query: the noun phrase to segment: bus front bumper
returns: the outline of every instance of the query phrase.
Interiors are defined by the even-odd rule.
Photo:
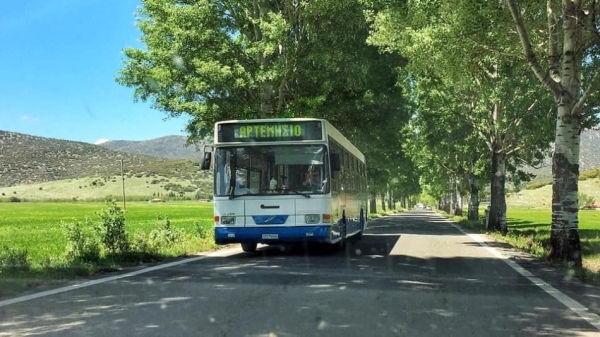
[[[287,227],[271,227],[266,226],[262,227],[215,227],[215,240],[216,244],[246,243],[275,244],[287,244],[308,242],[321,243],[331,243],[331,226],[309,226]]]

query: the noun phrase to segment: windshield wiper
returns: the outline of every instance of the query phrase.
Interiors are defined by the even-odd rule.
[[[230,195],[229,198],[230,200],[238,197],[250,195],[253,195],[253,193],[247,192],[242,194],[236,195]]]
[[[288,190],[289,192],[293,192],[293,193],[301,195],[307,198],[308,198],[312,197],[308,194],[305,194],[301,192],[294,190]]]

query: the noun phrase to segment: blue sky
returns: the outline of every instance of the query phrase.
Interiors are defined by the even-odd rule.
[[[126,47],[143,47],[139,40],[142,34],[134,24],[136,8],[141,4],[140,0],[21,0],[6,2],[0,12],[0,88],[0,130],[19,132],[39,136],[93,143],[101,139],[116,140],[145,140],[173,134],[182,134],[187,118],[167,119],[165,113],[150,108],[150,103],[133,103],[133,89],[118,85],[114,79],[122,65],[123,58],[122,49]]]

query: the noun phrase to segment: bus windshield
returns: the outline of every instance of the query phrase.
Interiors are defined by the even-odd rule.
[[[325,145],[276,145],[272,146],[255,146],[223,147],[215,149],[215,196],[222,196],[261,195],[293,193],[308,194],[322,194],[329,193],[329,171],[327,151]]]

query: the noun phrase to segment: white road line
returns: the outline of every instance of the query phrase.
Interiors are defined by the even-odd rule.
[[[600,330],[600,317],[578,302],[560,291],[536,276],[492,247],[488,246],[485,242],[484,236],[480,234],[472,234],[465,232],[462,228],[457,225],[450,219],[446,219],[448,223],[473,240],[485,248],[495,256],[503,261],[509,266],[545,292],[557,300],[599,330]]]
[[[238,248],[230,248],[221,250],[201,256],[190,258],[168,263],[161,264],[122,274],[93,280],[82,283],[36,293],[28,295],[0,301],[0,307],[6,306],[17,303],[44,297],[52,295],[75,290],[121,279],[138,275],[179,265],[195,262],[211,257],[224,257],[243,252]]]

